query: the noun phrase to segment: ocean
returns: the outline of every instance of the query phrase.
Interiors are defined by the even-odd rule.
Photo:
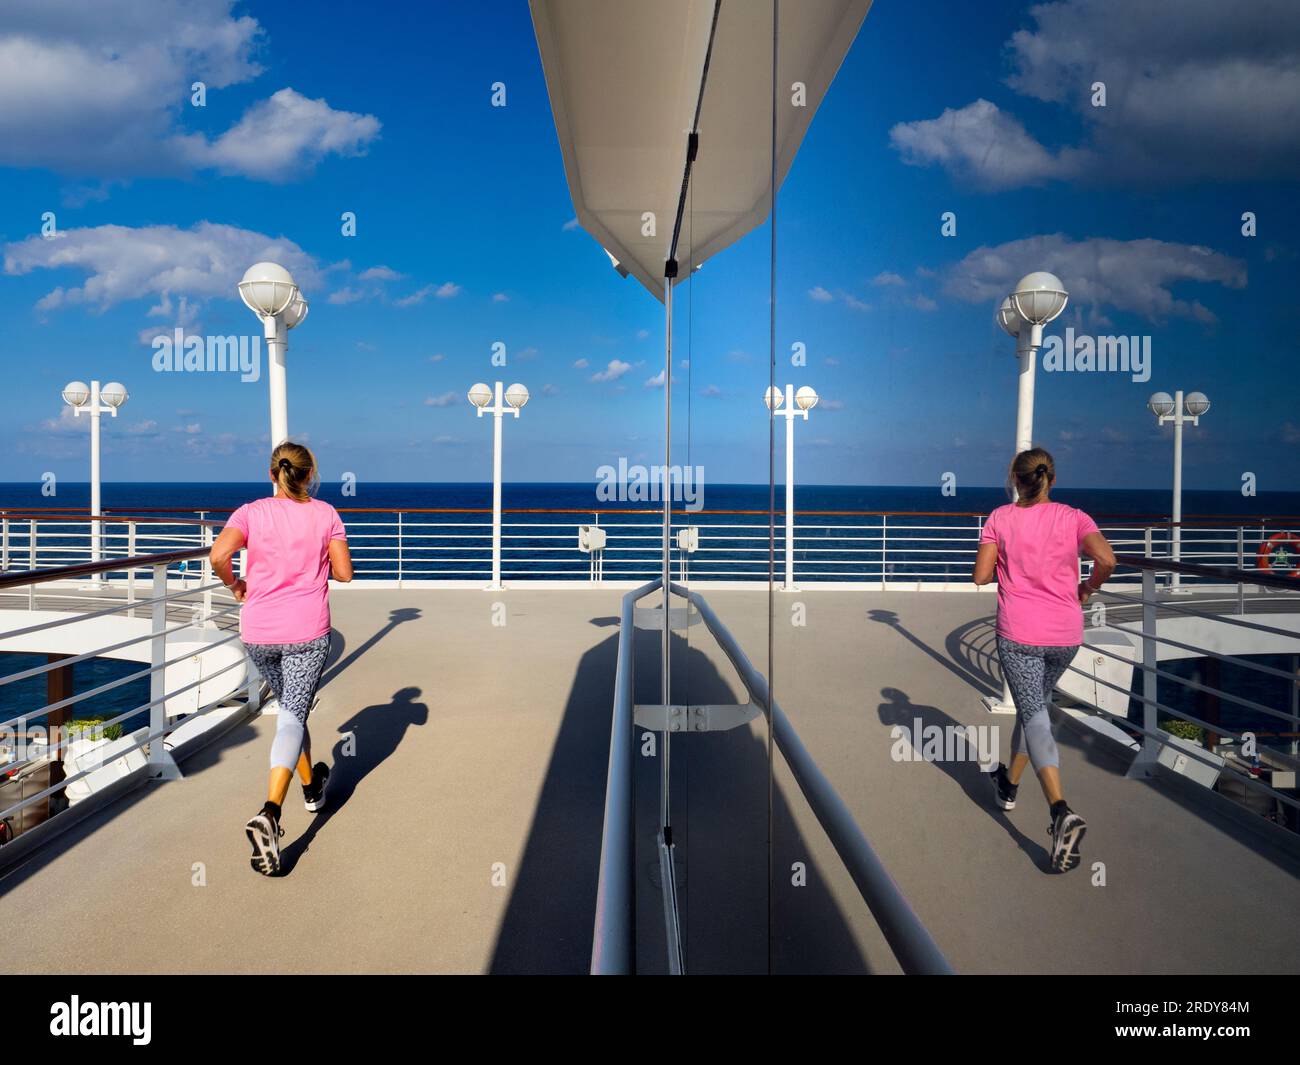
[[[959,487],[954,495],[942,495],[939,486],[877,486],[795,485],[795,510],[834,510],[986,512],[1008,500],[1002,486]],[[262,483],[107,482],[102,489],[103,508],[121,513],[146,514],[173,508],[208,511],[220,515],[266,492]],[[383,508],[491,507],[491,483],[358,483],[354,494],[344,496],[342,484],[332,481],[321,484],[318,495],[338,507]],[[1168,517],[1172,504],[1170,490],[1128,489],[1077,489],[1066,486],[1054,492],[1052,497],[1100,517]],[[1247,497],[1236,491],[1184,490],[1183,516],[1206,515],[1250,516],[1300,515],[1300,492],[1263,492]],[[608,511],[648,504],[608,504],[597,501],[595,482],[576,483],[507,483],[502,488],[506,508],[597,509]],[[57,497],[44,497],[40,482],[0,483],[0,509],[17,510],[89,507],[88,484],[60,482]],[[721,484],[704,486],[703,510],[766,509],[770,498],[767,484]],[[776,491],[778,521],[784,504],[784,487],[778,484]]]

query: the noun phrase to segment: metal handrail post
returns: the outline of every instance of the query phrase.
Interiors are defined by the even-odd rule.
[[[205,589],[202,595],[201,624],[205,628],[215,627],[211,618],[212,612],[212,596],[213,573],[211,565],[210,555],[204,555],[201,564],[201,577],[202,585]],[[212,528],[206,525],[201,527],[202,545],[210,551],[212,544]]]
[[[29,570],[34,572],[37,568],[37,522],[34,518],[29,524]],[[29,587],[28,608],[34,612],[36,605],[36,586],[33,582]]]
[[[167,564],[157,564],[152,567],[151,604],[151,627],[152,637],[150,643],[151,664],[150,683],[150,736],[148,761],[150,766],[150,777],[157,779],[169,779],[179,775],[175,770],[175,765],[165,748],[167,714],[166,699],[167,691],[165,679],[166,664]]]
[[[635,970],[634,795],[634,680],[635,602],[661,587],[660,577],[623,596],[620,618],[606,790],[590,972],[594,975],[632,974]]]
[[[1157,721],[1158,686],[1159,682],[1156,639],[1157,619],[1156,575],[1155,569],[1144,569],[1142,573],[1142,651],[1143,673],[1143,716],[1144,734],[1142,750],[1135,768],[1150,776],[1159,753],[1160,745],[1155,737]]]
[[[134,605],[136,599],[136,567],[129,567],[127,571],[127,602]],[[128,525],[128,540],[127,557],[132,558],[136,556],[136,523],[132,520]],[[136,612],[132,608],[128,613],[128,617],[134,617]]]
[[[883,592],[886,588],[887,562],[887,552],[888,536],[887,515],[881,515],[881,589]]]

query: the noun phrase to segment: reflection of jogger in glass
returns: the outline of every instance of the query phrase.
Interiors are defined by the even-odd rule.
[[[984,525],[972,578],[978,586],[998,580],[997,644],[1000,662],[1018,714],[1010,768],[1002,764],[990,775],[997,805],[1005,810],[1014,809],[1019,782],[1026,765],[1032,763],[1051,809],[1052,868],[1062,872],[1078,864],[1080,844],[1087,824],[1064,800],[1059,770],[1059,753],[1051,730],[1050,695],[1083,643],[1082,606],[1115,569],[1112,547],[1087,514],[1047,498],[1055,480],[1054,462],[1048,452],[1035,448],[1016,455],[1008,477],[1017,501],[994,510]],[[1092,572],[1085,582],[1078,581],[1078,560],[1081,553],[1092,560]]]
[[[245,648],[279,703],[277,727],[271,750],[268,801],[244,828],[253,849],[251,867],[266,876],[279,873],[280,812],[296,768],[302,784],[306,810],[314,812],[323,808],[329,769],[323,762],[312,765],[307,720],[328,654],[331,623],[328,602],[328,579],[350,582],[353,570],[344,528],[335,508],[311,496],[318,481],[314,456],[306,447],[285,441],[272,452],[270,475],[276,494],[236,509],[210,550],[213,570],[243,604],[239,622]],[[234,580],[230,562],[235,552],[248,547],[246,579]]]

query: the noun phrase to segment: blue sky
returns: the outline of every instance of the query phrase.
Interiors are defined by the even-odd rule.
[[[64,415],[58,391],[71,378],[124,381],[132,399],[103,433],[106,480],[254,480],[265,462],[267,390],[231,375],[154,373],[148,340],[155,333],[256,334],[258,324],[235,296],[234,281],[265,250],[290,264],[312,303],[308,321],[290,336],[290,428],[315,446],[327,478],[348,470],[365,480],[484,480],[490,473],[490,430],[463,397],[475,380],[524,381],[534,400],[507,428],[506,479],[590,481],[603,463],[656,461],[662,452],[662,307],[634,281],[619,278],[596,243],[576,227],[526,3],[412,4],[375,19],[371,5],[331,2],[312,7],[212,0],[104,1],[90,18],[71,3],[21,1],[0,15],[0,307],[6,322],[0,481],[86,478],[85,428]],[[778,379],[815,386],[825,401],[797,431],[802,482],[929,485],[951,470],[962,485],[1000,483],[1014,427],[1015,347],[992,320],[1001,292],[1029,269],[1054,268],[1072,290],[1071,308],[1049,331],[1150,336],[1154,367],[1147,383],[1116,373],[1039,373],[1035,438],[1056,453],[1063,481],[1086,486],[1165,488],[1170,476],[1170,430],[1157,430],[1144,405],[1152,390],[1203,389],[1214,409],[1187,438],[1186,486],[1235,489],[1249,470],[1263,489],[1300,489],[1292,301],[1298,261],[1293,191],[1300,164],[1300,20],[1292,5],[1151,4],[1140,19],[1115,0],[1069,0],[1053,4],[919,5],[877,0],[815,120],[777,201]],[[691,367],[674,390],[675,443],[717,483],[767,479],[768,228],[758,229],[679,286],[678,352]],[[807,344],[808,366],[785,371],[791,342]],[[505,342],[510,365],[497,374],[488,362],[493,342]],[[188,105],[193,80],[207,82],[207,107]],[[490,107],[491,83],[506,83],[508,106]],[[1106,82],[1107,108],[1091,107],[1090,85]],[[357,236],[340,234],[342,212],[357,213]],[[41,239],[44,213],[55,214],[58,239]],[[1178,32],[1155,33],[1143,20],[1163,16]],[[957,214],[956,236],[939,233],[944,211]],[[1256,213],[1258,236],[1242,236],[1244,211]]]

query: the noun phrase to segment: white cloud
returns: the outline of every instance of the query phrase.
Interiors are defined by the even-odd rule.
[[[162,292],[158,303],[147,311],[148,317],[165,319],[166,325],[149,325],[139,332],[138,339],[142,344],[150,345],[158,335],[170,335],[178,328],[189,334],[202,333],[202,327],[199,320],[200,303],[191,300],[186,296],[180,295],[174,306],[170,292]]]
[[[928,121],[901,124],[891,131],[891,140],[908,163],[943,165],[952,175],[987,189],[1005,189],[1057,179],[1098,179],[1164,183],[1229,178],[1239,181],[1300,175],[1300,105],[1300,5],[1286,1],[1231,5],[1212,0],[1059,0],[1030,7],[1033,28],[1019,29],[1004,46],[1013,67],[1006,84],[1025,97],[1071,109],[1086,129],[1080,144],[1053,152],[1031,136],[1018,119],[983,99]],[[1092,106],[1093,83],[1105,84],[1106,107]]]
[[[586,369],[589,365],[589,361],[585,358],[578,358],[573,364],[574,368],[581,369]]]
[[[493,293],[492,300],[495,303],[505,303],[510,301],[508,295],[502,292]]]
[[[181,146],[181,157],[196,169],[212,168],[221,172],[280,183],[294,180],[310,172],[325,155],[358,156],[378,137],[381,122],[373,116],[333,110],[323,99],[312,100],[287,87],[249,108],[239,122],[212,142],[199,133],[176,138],[175,143]]]
[[[264,71],[255,57],[267,42],[256,19],[232,14],[233,0],[101,0],[89,5],[57,0],[8,0],[0,33],[0,165],[49,168],[59,173],[111,180],[142,174],[179,175],[199,167],[283,182],[307,171],[326,154],[358,154],[377,136],[380,122],[373,116],[332,110],[323,100],[311,100],[288,87],[251,106],[234,126],[210,141],[204,134],[185,130],[192,82],[201,80],[210,92],[250,81]]]
[[[114,225],[65,230],[57,239],[48,240],[35,236],[4,246],[4,273],[21,276],[42,269],[75,270],[87,275],[82,285],[69,288],[59,285],[40,299],[38,309],[48,311],[71,305],[89,305],[102,311],[124,301],[175,294],[237,298],[236,286],[249,264],[267,259],[285,265],[308,292],[321,285],[321,273],[315,259],[291,241],[217,223],[201,222],[186,230],[171,225],[134,228]]]
[[[1092,161],[1089,153],[1068,147],[1055,154],[1045,148],[1028,133],[1020,121],[986,100],[979,99],[960,109],[945,109],[939,118],[897,124],[890,130],[890,141],[905,163],[916,166],[941,165],[956,179],[988,191],[995,191],[1076,176]]]
[[[872,280],[872,284],[878,286],[901,286],[905,284],[904,280],[899,274],[889,271],[883,271],[875,276]]]
[[[661,369],[658,373],[645,381],[645,388],[663,388],[665,380],[665,371]]]
[[[639,340],[643,340],[647,339],[650,335],[649,331],[645,329],[639,329],[636,334],[636,338]]]
[[[366,297],[362,291],[348,286],[331,293],[327,298],[327,302],[334,305],[344,305],[359,301]]]
[[[424,402],[425,406],[443,408],[452,406],[458,402],[460,396],[455,392],[447,392],[435,397],[427,397]]]
[[[439,299],[444,299],[453,297],[461,292],[461,287],[451,282],[447,282],[439,286],[427,285],[406,296],[392,301],[394,306],[403,308],[421,304],[431,295]]]
[[[832,302],[834,299],[834,295],[822,286],[816,286],[809,290],[808,294],[810,298],[817,302]]]
[[[590,381],[598,383],[602,383],[616,381],[632,369],[631,364],[615,358],[610,360],[605,370],[599,371],[591,376]],[[578,360],[585,364],[586,360]]]
[[[580,224],[577,217],[574,217],[562,225],[562,231],[568,232],[569,231],[573,231],[578,229]]]
[[[1062,234],[1051,234],[977,248],[948,270],[944,291],[965,302],[999,303],[1016,281],[1031,269],[1045,269],[1059,276],[1070,294],[1070,306],[1080,308],[1108,307],[1140,315],[1152,322],[1178,316],[1211,323],[1216,318],[1200,301],[1175,297],[1173,287],[1181,283],[1215,284],[1238,290],[1246,285],[1247,275],[1245,263],[1202,246],[1147,239],[1126,241],[1098,237],[1075,242]]]
[[[403,279],[404,275],[384,265],[380,265],[366,269],[357,276],[360,281],[390,281]]]

